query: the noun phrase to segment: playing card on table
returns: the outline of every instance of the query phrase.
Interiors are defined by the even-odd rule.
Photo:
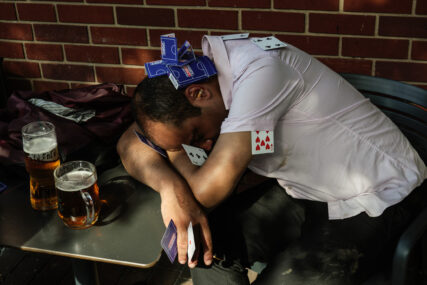
[[[196,249],[196,246],[194,233],[192,224],[190,221],[187,232],[188,236],[188,244],[187,251],[188,259],[191,260],[192,260],[194,253]]]
[[[252,38],[251,41],[264,50],[268,50],[286,47],[287,45],[279,40],[273,36],[268,36],[270,37],[258,38]]]
[[[168,257],[171,263],[173,263],[176,257],[177,253],[177,232],[176,227],[173,221],[174,220],[171,220],[161,240],[161,245]]]
[[[252,130],[251,135],[252,155],[268,153],[273,153],[274,151],[274,132],[272,131],[253,131]]]
[[[235,34],[225,35],[221,36],[221,38],[223,41],[230,40],[240,39],[244,39],[249,37],[249,33],[241,33],[239,34]]]
[[[167,154],[166,151],[154,144],[144,136],[138,132],[136,131],[134,131],[134,132],[140,140],[141,141],[164,157],[167,158]]]
[[[188,156],[191,162],[195,165],[202,166],[207,158],[207,155],[204,149],[188,145],[184,144],[182,144],[182,145]]]

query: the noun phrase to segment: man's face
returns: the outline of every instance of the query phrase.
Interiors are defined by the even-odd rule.
[[[211,150],[217,137],[219,136],[221,123],[224,117],[204,112],[199,116],[186,118],[179,127],[169,124],[161,123],[159,122],[147,121],[145,128],[154,143],[165,150],[172,151],[177,151],[182,149],[182,144],[190,145],[202,148],[207,151]]]

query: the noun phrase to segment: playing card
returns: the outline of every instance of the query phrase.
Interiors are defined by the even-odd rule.
[[[268,153],[273,153],[274,151],[274,132],[272,131],[253,131],[252,130],[251,135],[252,155]]]
[[[168,72],[168,70],[166,66],[162,61],[163,60],[157,60],[159,61],[149,62],[145,63],[145,71],[149,78],[151,78],[167,74]]]
[[[249,37],[249,33],[239,33],[241,34],[237,34],[225,35],[221,36],[221,38],[223,41],[230,40],[241,39],[245,39]]]
[[[268,36],[270,37],[258,38],[252,38],[251,41],[261,48],[261,49],[266,50],[276,49],[286,47],[287,45],[279,40],[273,36]]]
[[[171,220],[161,240],[161,245],[168,257],[171,263],[173,263],[176,257],[177,253],[177,232],[176,227],[172,219]]]
[[[181,47],[178,52],[178,58],[179,62],[176,64],[180,66],[187,64],[188,64],[196,59],[196,57],[191,45],[188,41],[185,41],[185,42]]]
[[[188,259],[191,260],[192,260],[194,253],[196,249],[195,238],[192,224],[190,221],[187,232],[188,236],[188,244],[187,251]]]
[[[191,162],[195,165],[202,166],[207,158],[207,155],[204,149],[188,145],[184,144],[182,144],[182,145],[188,156]]]
[[[7,189],[7,185],[1,182],[0,183],[0,193]]]
[[[171,65],[167,65],[169,72],[169,77],[171,81],[174,85],[176,89],[186,86],[194,82],[209,78],[211,76],[217,73],[214,65],[210,59],[205,56],[201,56],[185,65],[181,66]]]
[[[144,136],[138,132],[136,131],[134,131],[134,132],[140,140],[140,141],[144,143],[157,152],[164,157],[167,158],[167,154],[166,151],[154,144],[150,141]]]
[[[163,35],[160,37],[161,41],[161,50],[162,62],[165,63],[175,63],[175,65],[178,61],[177,46],[177,40],[172,33],[167,35]]]

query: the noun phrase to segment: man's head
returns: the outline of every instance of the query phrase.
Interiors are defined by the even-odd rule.
[[[214,141],[219,134],[221,123],[227,114],[224,106],[216,77],[204,82],[193,84],[181,90],[176,90],[166,75],[153,78],[145,78],[138,86],[135,91],[132,102],[132,108],[134,117],[137,123],[145,135],[153,142],[159,146],[167,150],[173,150],[180,149],[182,143],[204,148],[208,150],[212,147]]]

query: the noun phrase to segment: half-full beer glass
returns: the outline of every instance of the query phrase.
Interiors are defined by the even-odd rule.
[[[49,210],[57,208],[57,197],[54,182],[53,172],[56,167],[60,165],[60,161],[58,151],[56,134],[54,125],[48,122],[42,121],[37,121],[25,125],[22,129],[23,148],[25,155],[25,163],[26,169],[30,176],[30,199],[33,209],[38,210]]]
[[[82,229],[87,228],[95,224],[98,218],[101,206],[99,195],[99,189],[97,183],[97,175],[95,166],[89,162],[85,161],[71,161],[61,165],[54,171],[55,185],[58,196],[58,213],[63,222],[69,227],[73,229]]]

